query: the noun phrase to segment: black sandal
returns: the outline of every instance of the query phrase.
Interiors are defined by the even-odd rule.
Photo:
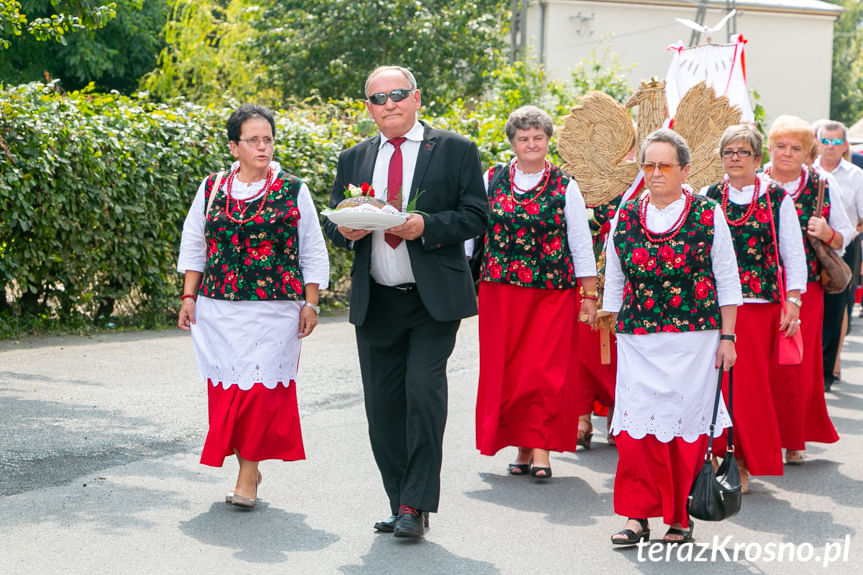
[[[593,428],[592,423],[589,423],[589,427],[585,428],[579,427],[577,434],[577,445],[584,448],[586,450],[590,450],[592,441],[593,433]]]
[[[591,448],[592,439],[593,435],[593,431],[589,431],[582,434],[577,438],[577,445],[585,449],[586,450],[590,450]]]
[[[546,480],[552,478],[552,472],[551,467],[545,467],[531,466],[531,475],[536,479]],[[538,475],[538,472],[545,472],[545,475]]]
[[[643,541],[648,541],[649,539],[650,531],[647,519],[628,518],[627,520],[633,520],[639,522],[641,529],[640,533],[636,533],[632,530],[627,528],[620,531],[611,536],[612,543],[616,545],[633,545]],[[621,535],[627,537],[624,539],[615,537]]]
[[[528,475],[530,468],[530,464],[528,463],[518,464],[520,463],[509,463],[508,466],[508,471],[510,475],[520,476],[524,475]]]
[[[692,535],[694,527],[694,522],[691,518],[689,522],[690,524],[689,529],[685,531],[679,528],[670,527],[666,532],[662,540],[667,543],[676,543],[683,544],[692,541],[693,539]],[[682,536],[682,539],[678,540],[669,540],[665,538],[670,535]]]

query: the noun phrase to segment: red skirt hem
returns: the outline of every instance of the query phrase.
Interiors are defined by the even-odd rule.
[[[832,443],[838,441],[839,437],[828,414],[824,393],[822,339],[823,311],[823,288],[819,282],[808,282],[806,291],[801,297],[803,304],[800,311],[801,329],[804,349],[802,364],[797,366],[779,366],[775,361],[771,361],[771,387],[783,448],[794,450],[805,450],[805,442]]]
[[[647,518],[661,516],[665,525],[680,523],[684,529],[690,525],[687,509],[687,500],[693,482],[703,463],[709,437],[702,435],[694,443],[688,443],[681,437],[676,437],[664,444],[651,434],[641,439],[634,439],[624,430],[615,437],[619,457],[614,485],[614,510],[618,515],[635,518]]]
[[[578,290],[552,290],[529,288],[493,282],[481,282],[479,296],[480,373],[476,409],[476,447],[483,455],[493,455],[505,447],[512,446],[574,452],[577,442],[576,380],[578,376],[577,347]]]
[[[777,361],[776,352],[778,346],[780,310],[778,303],[748,303],[738,308],[736,325],[738,357],[734,369],[733,414],[735,453],[736,458],[744,461],[751,475],[783,475],[782,446],[770,381],[771,365]],[[714,439],[714,451],[719,457],[724,455],[727,434]],[[723,381],[723,397],[728,405],[728,379],[726,371]]]
[[[221,384],[213,385],[208,379],[209,429],[200,459],[201,464],[217,467],[223,466],[225,457],[238,453],[243,459],[254,461],[273,459],[292,461],[305,459],[296,395],[296,384],[293,380],[287,387],[280,383],[272,390],[257,382],[248,390],[243,390],[234,384],[225,389]]]

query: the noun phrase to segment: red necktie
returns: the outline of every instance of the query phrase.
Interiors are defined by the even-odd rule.
[[[399,137],[388,140],[395,148],[389,164],[387,182],[387,202],[400,211],[402,210],[402,193],[401,195],[403,165],[402,156],[400,145],[406,141],[406,137]],[[392,249],[396,249],[403,239],[393,234],[385,233],[385,241],[389,244]]]

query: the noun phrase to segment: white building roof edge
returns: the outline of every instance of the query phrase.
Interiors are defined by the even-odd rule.
[[[736,0],[737,9],[769,12],[790,13],[830,16],[836,18],[844,11],[842,7],[831,3],[819,0]],[[667,6],[685,6],[695,9],[700,2],[697,0],[579,0],[589,3],[620,4],[633,4]],[[726,6],[726,0],[708,0],[708,7],[713,10],[724,10]],[[570,3],[562,0],[552,1],[552,3]]]

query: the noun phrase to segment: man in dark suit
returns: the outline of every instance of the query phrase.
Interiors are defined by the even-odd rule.
[[[406,537],[421,537],[428,524],[428,513],[438,510],[443,435],[447,411],[446,363],[453,349],[461,319],[478,313],[474,288],[463,246],[464,240],[481,234],[487,224],[487,201],[477,146],[462,136],[425,126],[416,118],[422,102],[415,79],[408,69],[389,66],[376,69],[367,78],[365,89],[367,110],[380,129],[380,134],[341,152],[329,206],[333,208],[344,198],[348,185],[372,184],[376,196],[406,211],[410,203],[416,211],[409,214],[405,223],[384,232],[348,228],[325,221],[325,231],[336,246],[354,250],[349,319],[355,326],[371,445],[390,503],[391,517],[375,524],[375,529]]]

